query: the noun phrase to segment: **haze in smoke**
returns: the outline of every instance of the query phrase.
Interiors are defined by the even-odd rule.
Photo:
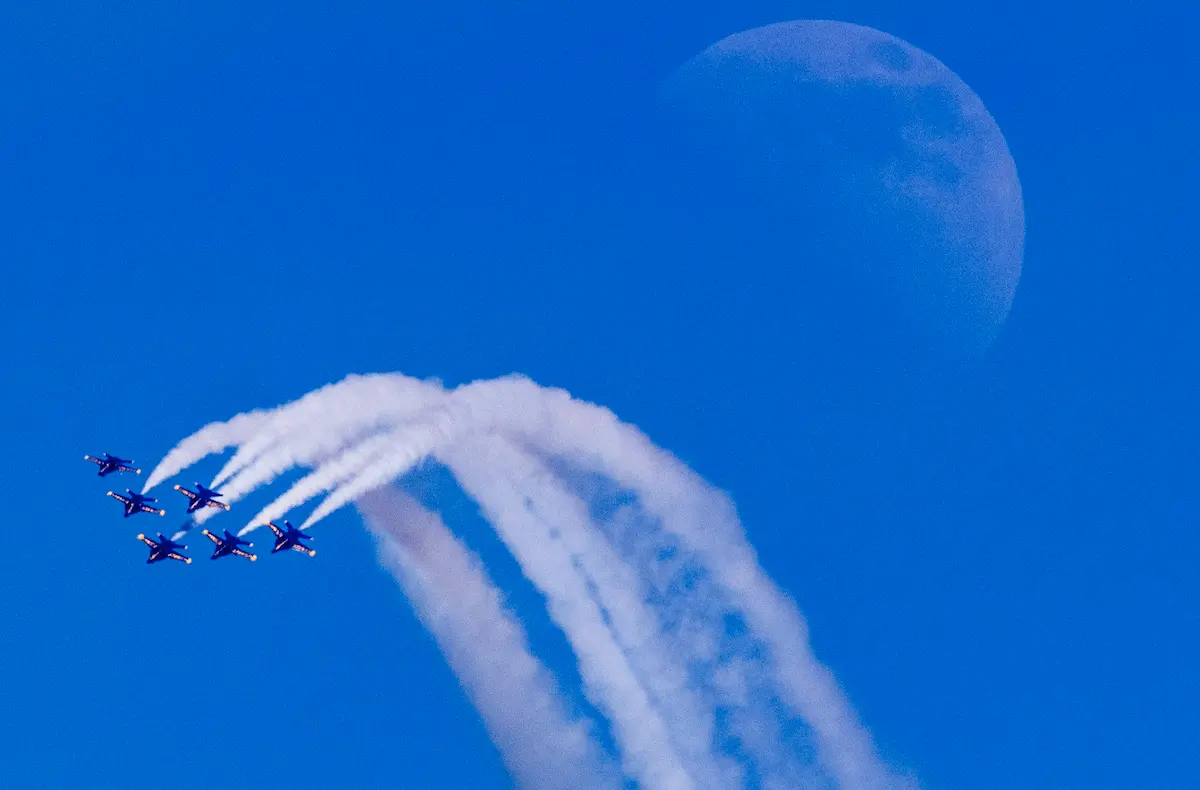
[[[574,766],[570,786],[603,786],[613,778],[588,723],[567,718],[553,676],[529,653],[519,625],[504,611],[485,573],[435,515],[391,487],[420,462],[442,463],[477,504],[528,578],[546,598],[549,615],[575,652],[583,694],[608,722],[620,772],[645,788],[803,787],[910,788],[916,784],[885,766],[833,676],[811,653],[804,621],[793,603],[761,570],[728,498],[611,412],[516,376],[454,388],[397,375],[351,376],[274,410],[252,413],[206,427],[180,443],[149,478],[157,483],[212,453],[236,446],[235,455],[218,476],[231,503],[296,466],[313,470],[260,512],[242,534],[321,495],[328,495],[303,524],[308,527],[348,503],[357,502],[380,541],[381,559],[392,569],[478,708],[515,778],[526,787],[551,787]],[[535,766],[537,750],[520,732],[526,717],[534,730],[559,730],[571,764]],[[435,560],[470,593],[456,602],[458,588],[430,569]],[[498,660],[522,667],[516,679],[493,671]],[[486,630],[496,638],[473,639]]]

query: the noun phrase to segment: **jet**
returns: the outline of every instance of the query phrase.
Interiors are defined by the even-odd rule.
[[[215,499],[223,495],[219,492],[214,491],[196,482],[196,493],[179,485],[174,485],[174,490],[178,491],[191,500],[187,510],[188,515],[204,507],[214,507],[228,511],[230,506]]]
[[[127,518],[140,512],[155,513],[161,516],[165,516],[165,509],[156,509],[145,503],[150,502],[157,502],[156,498],[150,497],[132,492],[130,489],[125,489],[128,496],[117,494],[109,490],[106,495],[124,503],[124,517]]]
[[[277,538],[272,553],[289,549],[307,554],[311,557],[317,553],[301,541],[311,540],[312,536],[301,530],[294,527],[289,521],[285,520],[283,529],[271,522],[266,522],[266,526],[270,528]]]
[[[115,456],[108,453],[104,453],[102,458],[93,457],[85,454],[84,459],[98,465],[99,467],[98,476],[103,477],[114,472],[132,472],[136,474],[140,474],[142,469],[131,467],[133,461]]]
[[[146,562],[150,564],[166,559],[172,559],[191,564],[192,559],[183,555],[178,550],[186,550],[188,546],[176,543],[159,532],[157,541],[148,538],[143,534],[139,534],[136,538],[150,547],[150,554]]]
[[[224,530],[224,538],[219,537],[206,529],[202,533],[211,540],[216,546],[210,558],[214,560],[231,554],[246,558],[255,562],[258,556],[242,550],[239,546],[253,547],[252,543],[244,540],[232,534],[228,530]]]

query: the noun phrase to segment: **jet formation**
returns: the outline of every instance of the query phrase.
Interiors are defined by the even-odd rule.
[[[291,549],[314,557],[317,552],[304,543],[313,537],[285,520],[283,528],[269,521],[264,524],[272,530],[276,538],[272,554]],[[151,549],[146,564],[153,564],[169,558],[189,565],[192,559],[181,552],[188,548],[159,532],[156,540],[139,533],[136,538]],[[214,560],[227,556],[237,556],[253,561],[257,561],[257,555],[244,550],[254,545],[225,529],[221,537],[205,528],[201,533],[214,543],[214,550],[210,558]],[[229,511],[231,506],[218,500],[223,494],[194,481],[194,491],[177,484],[172,487],[189,499],[187,513],[192,514],[206,507]],[[105,495],[122,502],[124,519],[144,512],[165,516],[165,509],[156,507],[157,499],[125,488],[125,495],[109,491]],[[97,465],[100,478],[115,473],[141,473],[141,469],[133,466],[134,461],[104,452],[101,457],[85,455],[84,459]],[[183,529],[189,529],[195,523],[189,519]]]

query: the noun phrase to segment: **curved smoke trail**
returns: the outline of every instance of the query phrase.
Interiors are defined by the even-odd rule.
[[[503,607],[499,590],[488,580],[479,563],[438,518],[405,493],[383,488],[359,499],[358,506],[377,538],[381,560],[394,572],[423,624],[431,631],[467,692],[479,710],[511,773],[522,786],[568,790],[595,787],[619,787],[619,777],[592,740],[593,723],[572,717],[563,706],[561,692],[552,674],[530,653],[522,627]],[[479,645],[488,645],[488,651],[479,651]]]
[[[413,552],[402,547],[416,535],[409,521],[441,525],[439,519],[392,489],[391,484],[428,459],[445,465],[485,514],[528,578],[545,595],[549,614],[574,650],[584,693],[610,726],[621,772],[645,788],[824,787],[886,789],[916,786],[884,765],[833,675],[811,653],[806,624],[794,604],[760,569],[729,498],[607,410],[519,377],[477,382],[448,391],[436,383],[385,374],[349,377],[271,411],[252,412],[202,429],[169,453],[147,482],[158,483],[204,457],[236,445],[236,454],[217,477],[231,503],[296,466],[313,470],[246,524],[241,534],[327,493],[303,525],[305,529],[346,504],[356,503],[380,541],[381,559],[392,568],[474,700],[517,781],[532,787],[552,786],[566,768],[534,772],[528,762],[538,749],[519,735],[526,706],[547,728],[560,730],[585,786],[604,786],[611,780],[600,748],[585,736],[590,724],[570,718],[553,698],[557,688],[526,647],[517,625],[497,607],[464,607],[449,617],[437,574],[419,572]],[[470,653],[480,643],[527,668],[519,695],[488,667],[489,657]],[[420,532],[445,550],[438,556],[464,573],[466,551],[442,525]],[[479,574],[471,582],[481,602],[499,593]],[[474,641],[468,635],[487,631],[508,636]]]

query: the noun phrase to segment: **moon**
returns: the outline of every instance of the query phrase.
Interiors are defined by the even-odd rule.
[[[877,29],[836,21],[795,21],[769,25],[724,38],[681,66],[662,86],[661,105],[684,132],[701,168],[730,171],[772,220],[741,223],[743,236],[768,234],[780,242],[770,251],[818,289],[842,287],[857,307],[835,311],[841,320],[871,327],[867,334],[894,336],[900,330],[930,347],[973,356],[989,348],[1009,314],[1021,273],[1024,239],[1024,210],[1016,167],[1000,129],[978,96],[952,71],[928,53]],[[879,322],[879,309],[890,315]]]

